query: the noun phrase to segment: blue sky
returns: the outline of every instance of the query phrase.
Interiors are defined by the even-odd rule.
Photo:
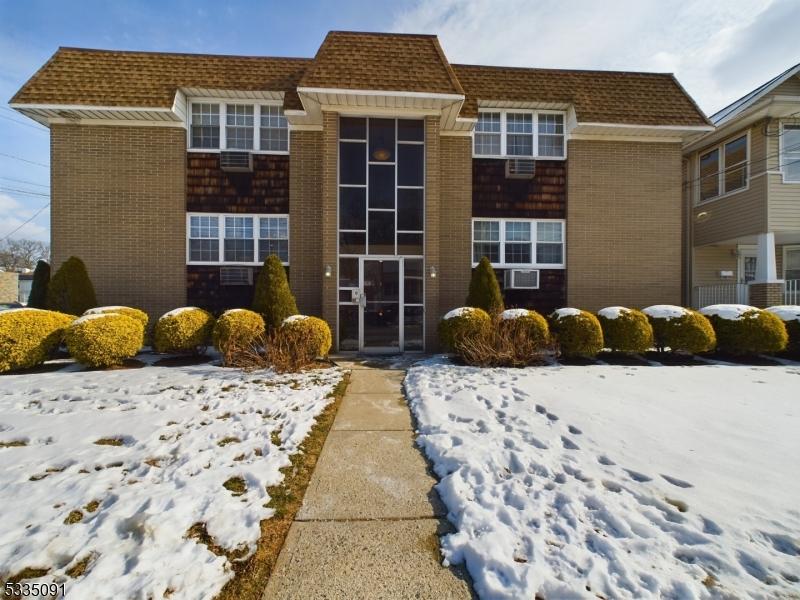
[[[800,17],[800,2],[793,0],[467,0],[310,2],[306,1],[210,2],[204,0],[147,2],[0,0],[0,240],[48,203],[49,164],[49,135],[47,130],[8,108],[6,101],[61,46],[258,55],[312,56],[329,29],[374,30],[437,33],[451,62],[548,67],[624,69],[674,72],[707,113],[712,113],[800,60],[796,30]],[[46,209],[14,236],[48,240],[49,213]],[[10,155],[37,163],[24,162],[4,155]]]

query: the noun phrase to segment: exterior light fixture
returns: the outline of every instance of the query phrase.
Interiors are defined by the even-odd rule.
[[[434,279],[437,275],[437,271],[435,266],[430,266],[429,269],[429,274],[430,278]]]
[[[391,155],[389,149],[380,148],[375,150],[374,149],[372,156],[375,161],[387,161]]]
[[[324,275],[326,278],[330,278],[332,275],[332,266],[330,265],[326,265],[324,271]]]

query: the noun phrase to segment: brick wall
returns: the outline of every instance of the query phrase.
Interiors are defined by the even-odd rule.
[[[425,351],[430,352],[438,350],[438,341],[437,328],[441,313],[435,309],[440,306],[440,290],[441,280],[438,276],[441,260],[440,250],[442,241],[441,237],[442,209],[441,184],[444,179],[441,169],[440,122],[438,117],[427,116],[425,120],[425,262],[426,268],[437,266],[437,278],[429,278],[426,273],[425,294]]]
[[[322,318],[328,322],[334,332],[334,338],[338,340],[338,332],[336,328],[338,322],[337,307],[338,283],[338,225],[337,221],[338,209],[338,114],[330,112],[323,112],[323,121],[321,160],[322,182],[321,205],[321,229],[314,230],[313,235],[321,239],[321,262],[316,275],[318,284],[322,289]],[[324,266],[332,267],[332,276],[328,278],[324,277]],[[320,162],[320,154],[316,159]]]
[[[681,150],[679,144],[573,140],[569,142],[567,221],[567,298],[570,305],[590,310],[612,305],[622,305],[636,308],[658,303],[681,304]]]
[[[167,127],[102,126],[68,125],[59,124],[51,126],[51,215],[52,261],[55,270],[70,255],[78,256],[85,262],[97,293],[101,305],[126,305],[142,308],[153,317],[186,303],[185,226],[186,139],[184,129]]]

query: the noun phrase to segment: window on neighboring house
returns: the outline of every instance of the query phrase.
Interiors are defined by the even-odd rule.
[[[515,266],[539,266],[562,267],[564,263],[564,221],[509,219],[474,219],[473,224],[473,264],[479,262],[482,257],[487,256],[494,266],[502,267]]]
[[[700,200],[702,201],[738,191],[746,188],[748,184],[748,138],[746,134],[725,142],[701,155],[699,159],[699,182]]]
[[[248,105],[228,104],[226,107],[226,148],[233,149],[252,150],[253,146],[254,110],[253,105]]]
[[[565,117],[563,113],[509,110],[507,111],[480,111],[474,134],[474,156],[544,158],[542,157],[565,158]]]
[[[800,280],[800,247],[785,248],[784,267],[784,279],[789,280]]]
[[[269,255],[274,254],[278,256],[282,262],[288,262],[289,253],[288,244],[288,219],[285,217],[261,217],[259,220],[259,262],[263,262]]]
[[[192,262],[215,262],[219,260],[219,235],[218,218],[215,216],[190,216],[189,241],[189,260]]]
[[[260,117],[260,149],[267,151],[279,151],[283,152],[288,151],[288,123],[281,106],[262,106]]]
[[[715,197],[719,195],[719,150],[716,149],[705,154],[700,157],[700,199],[704,200]]]
[[[220,147],[220,117],[218,104],[202,103],[193,103],[191,114],[191,148],[198,148],[215,149]]]
[[[478,120],[475,130],[475,154],[480,155],[501,155],[501,113],[497,112],[481,112],[478,116]]]
[[[800,124],[783,124],[783,134],[781,142],[782,150],[782,157],[781,161],[784,180],[790,182],[800,182]]]
[[[743,188],[747,186],[747,136],[743,136],[724,144],[725,160],[724,187],[724,193],[728,193]]]

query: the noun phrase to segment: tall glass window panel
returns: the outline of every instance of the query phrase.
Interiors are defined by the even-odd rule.
[[[264,217],[260,218],[259,229],[259,262],[263,262],[268,256],[274,254],[278,256],[282,262],[288,262],[289,258],[288,237],[288,220],[284,217]]]
[[[478,120],[475,127],[474,140],[474,155],[496,156],[501,154],[501,114],[498,112],[480,112],[478,115]]]
[[[537,222],[536,264],[557,264],[559,265],[563,263],[563,224],[559,222]]]
[[[366,188],[361,188],[340,187],[340,202],[339,217],[340,229],[345,230],[366,230]]]
[[[190,219],[190,261],[195,262],[219,262],[219,233],[218,218],[215,216],[192,216]]]
[[[424,158],[425,146],[417,144],[399,144],[397,149],[398,159],[397,167],[398,169],[397,184],[400,186],[424,186]]]
[[[423,304],[424,276],[422,259],[404,259],[404,300],[405,304]]]
[[[283,112],[283,108],[279,106],[266,105],[261,107],[260,126],[260,149],[264,151],[283,152],[288,151],[288,143],[289,139],[288,122]]]
[[[705,154],[700,157],[700,196],[701,200],[709,199],[719,195],[719,150],[716,149]]]
[[[339,349],[342,351],[357,351],[359,348],[359,309],[358,305],[339,305]]]
[[[397,121],[398,141],[409,141],[424,142],[424,121],[417,119],[400,119]]]
[[[493,263],[500,263],[500,223],[497,221],[475,221],[473,224],[473,262],[479,262],[484,255]]]
[[[367,136],[366,123],[366,118],[342,117],[340,119],[340,125],[339,138],[343,140],[366,140]]]
[[[506,153],[511,156],[533,156],[533,115],[529,113],[507,113],[506,118],[506,130],[507,134],[506,147]]]
[[[191,148],[200,148],[217,149],[220,145],[220,113],[218,104],[202,103],[192,103],[191,126]]]
[[[403,231],[423,231],[424,227],[424,190],[420,189],[399,189],[397,192],[397,216],[398,230]]]
[[[368,246],[369,244],[368,253],[372,255],[395,255],[395,216],[394,211],[369,211],[368,221]]]
[[[785,181],[800,182],[800,124],[794,125],[785,124],[783,128],[782,150],[783,149],[781,163]]]
[[[564,155],[564,116],[560,114],[538,114],[538,156],[560,157]]]
[[[371,164],[369,167],[369,208],[395,209],[395,169],[394,165],[379,165]]]
[[[385,119],[373,118],[369,120],[369,160],[372,162],[393,162],[395,158],[395,119]]]
[[[339,250],[340,254],[366,254],[366,232],[343,232],[339,234]]]
[[[228,104],[226,107],[226,148],[231,149],[240,149],[249,150],[253,149],[254,105],[248,105]]]
[[[743,136],[724,145],[725,161],[725,169],[724,180],[726,193],[746,187],[747,183],[747,136]]]
[[[359,258],[340,258],[339,279],[339,287],[344,288],[359,288]]]
[[[397,233],[397,255],[414,255],[418,256],[423,255],[424,251],[423,242],[423,233]]]
[[[510,221],[505,223],[505,262],[509,264],[530,264],[532,261],[531,222],[518,222]]]
[[[423,332],[424,310],[422,306],[405,306],[404,311],[404,351],[423,351]]]
[[[224,261],[229,262],[254,262],[253,217],[225,217]]]
[[[339,163],[339,183],[347,185],[366,185],[366,143],[362,142],[340,142]]]

